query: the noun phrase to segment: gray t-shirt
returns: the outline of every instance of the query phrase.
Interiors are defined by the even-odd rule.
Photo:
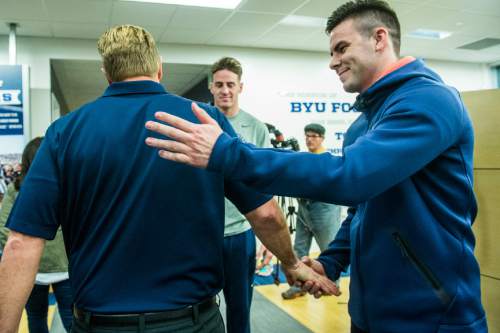
[[[270,139],[268,130],[266,125],[253,116],[240,109],[240,110],[235,116],[227,118],[237,134],[243,141],[254,144],[259,147],[267,148],[270,147]],[[251,228],[249,223],[245,218],[227,198],[225,201],[225,230],[224,235],[229,236],[243,233]]]

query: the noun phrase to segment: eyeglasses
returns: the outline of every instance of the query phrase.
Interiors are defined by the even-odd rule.
[[[305,137],[308,138],[317,138],[322,137],[321,135],[317,134],[305,134]]]

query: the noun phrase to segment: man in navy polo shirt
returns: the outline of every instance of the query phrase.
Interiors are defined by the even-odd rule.
[[[222,252],[224,229],[224,194],[244,213],[263,242],[283,261],[289,281],[316,279],[334,294],[335,286],[303,264],[294,256],[283,217],[272,197],[254,192],[238,182],[226,181],[221,173],[214,173],[160,159],[155,150],[143,145],[147,133],[142,124],[153,117],[156,110],[163,110],[191,121],[196,121],[191,111],[192,102],[166,92],[159,82],[162,76],[161,61],[152,36],[142,28],[134,26],[119,26],[109,30],[99,39],[98,48],[103,60],[103,69],[110,84],[103,96],[53,123],[48,129],[43,143],[24,182],[7,224],[11,231],[0,266],[0,333],[16,333],[22,309],[32,286],[45,239],[52,239],[61,224],[70,265],[69,270],[75,301],[73,332],[133,331],[148,332],[223,332],[224,328],[214,297],[223,286]],[[203,107],[230,136],[236,135],[222,114],[212,107]]]

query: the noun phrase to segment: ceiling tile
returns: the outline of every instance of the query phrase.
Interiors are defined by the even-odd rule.
[[[86,1],[78,0],[44,0],[48,9],[50,20],[61,22],[104,23],[108,24],[110,16],[112,4],[111,0],[84,0]]]
[[[194,28],[202,30],[207,29],[215,29],[233,12],[229,10],[206,8],[192,8],[179,6],[172,18],[167,28],[177,28],[194,29]]]
[[[470,42],[469,36],[458,35],[453,38],[453,36],[440,41],[434,40],[416,39],[403,36],[401,54],[404,55],[412,55],[420,58],[435,59],[445,59],[457,61],[469,61],[473,59],[478,62],[489,61],[493,58],[487,52],[456,49],[457,46]]]
[[[241,12],[237,12],[226,22],[220,27],[221,31],[228,32],[234,32],[238,31],[242,34],[251,34],[255,36],[263,33],[268,30],[280,21],[286,16],[283,15]]]
[[[30,20],[37,21],[48,20],[47,10],[43,4],[42,0],[2,0],[0,10],[0,20],[6,20],[10,21],[12,20],[16,22],[22,20]]]
[[[419,28],[453,32],[458,30],[461,28],[456,23],[463,22],[467,23],[471,21],[471,18],[463,15],[460,11],[445,9],[440,7],[425,5],[423,5],[410,12],[403,14],[399,16],[401,24],[403,30],[407,30],[412,31]]]
[[[157,44],[160,41],[162,36],[165,31],[165,26],[153,26],[149,25],[145,24],[147,25],[141,25],[141,27],[142,27],[148,31],[152,35],[156,42]]]
[[[403,14],[409,13],[413,11],[424,4],[424,1],[418,1],[420,0],[415,1],[407,0],[409,1],[393,0],[388,0],[388,2],[391,7],[396,13],[399,16]]]
[[[207,41],[208,44],[219,45],[226,45],[235,46],[248,45],[256,42],[258,38],[258,34],[243,34],[239,31],[226,31],[228,32],[219,31],[212,37]]]
[[[500,38],[500,17],[496,17],[469,13],[465,15],[469,18],[467,20],[463,20],[464,24],[460,26],[460,30],[459,31],[465,34],[481,35],[483,37],[493,37]]]
[[[328,63],[329,55],[328,47],[329,39],[322,29],[318,29],[318,30],[304,37],[290,38],[290,34],[274,34],[265,35],[263,38],[252,45],[258,47],[275,48],[283,49],[306,50],[323,52],[325,55],[325,67]]]
[[[97,39],[105,32],[108,27],[104,24],[88,23],[67,23],[57,22],[52,24],[53,31],[55,37],[69,38],[92,39]]]
[[[216,31],[216,29],[200,30],[196,29],[167,28],[160,40],[163,43],[175,43],[198,44],[204,44]]]
[[[401,53],[408,55],[413,55],[408,53],[417,51],[418,54],[415,54],[415,56],[421,57],[424,53],[428,57],[433,52],[440,49],[452,49],[460,45],[464,39],[454,38],[453,40],[451,37],[441,40],[437,40],[414,38],[415,37],[402,36],[401,49]]]
[[[277,23],[281,17],[292,12],[296,15],[310,16],[326,18],[336,8],[347,0],[244,0],[237,10],[212,9],[141,3],[132,3],[115,0],[0,0],[2,4],[0,12],[0,34],[4,35],[9,32],[4,22],[15,21],[22,23],[17,33],[21,36],[53,36],[97,39],[107,26],[118,24],[130,23],[143,26],[153,34],[156,40],[171,43],[224,45],[243,47],[253,46],[288,49],[300,49],[328,52],[328,42],[321,29],[308,35],[310,28],[284,27]],[[403,50],[409,50],[415,54],[431,58],[471,61],[483,61],[500,60],[500,54],[495,47],[480,51],[459,52],[455,49],[461,42],[465,43],[488,37],[500,38],[500,0],[387,0],[400,16],[403,30]],[[433,43],[406,38],[406,33],[417,28],[424,28],[449,31],[453,32],[452,36],[444,40]]]
[[[144,25],[153,26],[161,26],[166,27],[175,12],[176,6],[159,4],[145,3],[139,3],[124,1],[118,1],[114,3],[111,16],[111,21],[112,25],[123,24],[130,24],[142,26]]]
[[[459,10],[448,9],[435,6],[424,5],[414,10],[413,12],[401,15],[401,22],[403,33],[404,34],[419,28],[426,29],[430,29],[455,33],[460,33],[472,35],[482,35],[485,37],[493,37],[500,32],[500,21],[497,17],[469,13]]]
[[[311,1],[306,4],[295,12],[294,15],[309,16],[327,18],[331,15],[333,11],[346,2],[345,0],[319,0],[317,1]],[[422,5],[422,1],[409,2],[397,0],[388,0],[389,5],[395,10],[398,15],[409,12]]]
[[[319,17],[328,18],[334,10],[345,2],[344,0],[336,0],[326,1],[311,1],[306,4],[295,12],[294,15]]]
[[[323,32],[323,28],[314,27],[310,27],[290,26],[281,24],[277,24],[273,29],[266,33],[265,37],[268,37],[273,35],[274,34],[286,35],[285,34],[295,37],[305,37],[311,35],[312,33],[316,33]]]
[[[307,0],[271,0],[273,1],[265,0],[250,0],[245,2],[242,6],[238,8],[238,11],[242,10],[245,11],[251,11],[268,13],[287,14],[292,12],[303,4],[309,1]]]
[[[438,1],[429,1],[426,3],[431,4],[436,6],[445,8],[450,9],[473,12],[480,14],[489,15],[500,17],[500,1],[496,0],[473,0],[475,1],[467,0],[442,0]]]

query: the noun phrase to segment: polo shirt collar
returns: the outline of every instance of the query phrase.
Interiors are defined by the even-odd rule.
[[[165,88],[160,84],[151,80],[145,80],[143,81],[129,81],[115,82],[111,83],[105,91],[102,97],[112,96],[132,94],[157,94],[166,93]]]

